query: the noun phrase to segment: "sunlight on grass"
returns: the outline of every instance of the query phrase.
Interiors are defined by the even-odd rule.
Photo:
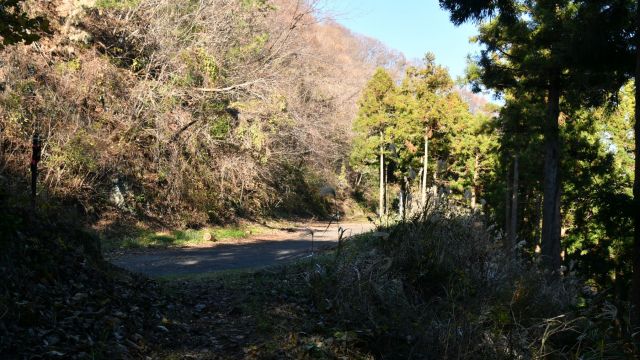
[[[260,234],[265,232],[266,228],[255,225],[242,225],[233,227],[217,227],[211,228],[163,231],[158,232],[149,230],[138,230],[131,234],[118,239],[105,239],[102,246],[107,249],[122,248],[127,248],[131,249],[138,248],[167,247],[193,246],[211,244],[220,241],[246,238],[251,236]]]

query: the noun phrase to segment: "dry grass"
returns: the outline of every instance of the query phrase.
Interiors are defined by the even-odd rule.
[[[631,358],[635,351],[628,337],[624,338],[624,327],[612,313],[612,305],[605,306],[594,296],[581,293],[579,280],[570,275],[552,281],[534,262],[522,260],[502,248],[501,235],[485,224],[482,216],[441,203],[431,204],[425,212],[409,221],[381,229],[378,233],[351,241],[329,261],[319,262],[313,270],[307,272],[308,285],[318,306],[340,319],[351,330],[367,335],[366,349],[382,357],[405,358],[521,359],[542,358]]]
[[[118,183],[123,192],[122,204],[110,208],[142,218],[153,218],[178,227],[232,222],[238,218],[267,214],[326,215],[328,205],[316,194],[323,185],[340,183],[337,173],[348,147],[357,94],[375,66],[365,54],[368,45],[336,24],[318,24],[310,2],[280,0],[272,7],[270,2],[221,0],[193,1],[152,0],[83,2],[55,0],[43,6],[55,32],[32,46],[7,47],[0,55],[0,119],[1,134],[0,169],[27,178],[31,136],[37,128],[43,138],[43,156],[40,164],[43,202],[60,197],[80,204],[81,210],[93,217],[113,205],[114,184]],[[340,193],[349,192],[345,184]],[[335,49],[328,44],[343,44]]]

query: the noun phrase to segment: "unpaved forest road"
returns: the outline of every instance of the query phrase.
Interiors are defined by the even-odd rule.
[[[348,223],[332,224],[327,228],[328,223],[314,223],[310,224],[298,224],[290,228],[277,230],[272,233],[239,240],[234,244],[220,244],[209,247],[197,247],[126,251],[118,255],[107,257],[112,263],[125,269],[155,277],[204,273],[223,270],[261,267],[283,263],[308,256],[311,252],[311,236],[308,229],[312,229],[314,233],[314,249],[321,249],[336,245],[338,238],[338,228],[348,229],[343,236],[355,235],[373,230],[373,225],[369,223]]]

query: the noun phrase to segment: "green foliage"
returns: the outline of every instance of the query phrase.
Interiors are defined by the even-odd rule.
[[[351,165],[357,168],[361,168],[364,163],[376,163],[376,158],[379,151],[380,147],[385,145],[390,126],[393,122],[395,115],[396,88],[390,75],[385,69],[378,68],[364,89],[363,94],[359,102],[359,108],[358,115],[353,125],[356,136],[353,143],[353,150],[351,154]]]
[[[592,287],[607,293],[610,301],[627,299],[631,271],[630,260],[632,236],[631,213],[633,135],[632,137],[633,100],[632,83],[624,86],[618,95],[619,105],[614,108],[606,106],[588,108],[576,106],[567,106],[561,116],[560,136],[563,140],[563,182],[562,193],[565,200],[562,205],[564,236],[561,244],[566,251],[566,263],[571,264],[573,270],[589,281]],[[500,136],[492,175],[482,180],[483,185],[487,190],[488,210],[499,225],[505,223],[505,191],[511,180],[505,180],[513,165],[513,154],[518,155],[520,162],[518,229],[518,238],[524,241],[523,249],[528,256],[534,256],[534,248],[539,244],[542,196],[542,170],[544,106],[535,94],[520,92],[517,97],[510,92],[494,126]]]
[[[136,7],[142,0],[97,0],[95,5],[99,8],[104,9],[112,9],[121,10]]]
[[[131,229],[129,234],[124,236],[120,235],[116,238],[106,238],[102,240],[103,246],[106,250],[110,250],[122,248],[152,248],[157,247],[161,248],[206,245],[210,245],[215,242],[246,238],[253,235],[257,235],[267,230],[263,227],[255,225],[237,225],[239,226],[217,227],[208,227],[200,229],[170,230],[172,231],[153,231],[145,229]],[[211,240],[206,240],[206,234],[211,235]]]
[[[73,73],[78,71],[82,68],[82,64],[80,60],[80,59],[75,58],[65,62],[60,62],[56,64],[56,69],[59,73],[63,74],[67,72],[71,72]]]
[[[581,109],[572,114],[576,120],[567,123],[565,130],[567,138],[571,138],[567,151],[567,160],[565,165],[569,172],[568,181],[564,191],[570,202],[565,206],[568,219],[566,245],[571,258],[577,262],[577,270],[587,278],[595,280],[596,286],[602,289],[611,288],[620,300],[628,297],[627,291],[631,275],[631,260],[633,232],[632,222],[633,150],[632,121],[633,98],[630,89],[634,87],[632,83],[624,87],[620,92],[621,105],[613,110],[602,107],[593,109]]]
[[[98,169],[99,165],[96,158],[98,158],[94,140],[86,133],[79,132],[74,135],[67,143],[58,148],[53,148],[50,157],[46,159],[47,163],[54,168],[63,168],[75,174],[82,175],[89,173],[95,173]]]
[[[452,136],[450,150],[451,165],[450,170],[453,175],[448,185],[461,196],[472,187],[477,194],[484,196],[488,193],[486,186],[487,180],[492,181],[498,160],[497,150],[499,145],[498,136],[495,130],[496,121],[485,114],[478,113],[472,116],[467,115],[456,121],[452,130]]]
[[[271,36],[267,33],[263,33],[255,36],[247,43],[238,46],[230,49],[229,53],[226,55],[231,59],[238,61],[255,56],[262,52],[265,48],[265,47]]]
[[[174,84],[181,86],[202,86],[206,83],[210,86],[214,86],[218,81],[220,77],[220,69],[215,59],[207,53],[205,49],[199,48],[193,51],[183,51],[179,56],[186,66],[186,68],[182,73],[172,74]]]
[[[613,135],[625,123],[614,120],[608,130],[601,130],[603,122],[595,119],[603,109],[593,110],[615,98],[622,86],[630,78],[636,62],[635,49],[628,34],[637,32],[637,3],[622,1],[590,2],[567,0],[553,2],[510,0],[504,1],[472,2],[465,0],[440,0],[441,6],[451,12],[451,19],[456,25],[470,20],[479,23],[479,34],[474,40],[484,46],[468,73],[475,90],[488,88],[506,96],[506,108],[501,114],[502,129],[501,172],[506,175],[502,193],[516,204],[524,202],[523,217],[519,214],[510,222],[509,215],[505,215],[506,224],[522,222],[530,248],[538,242],[540,222],[543,218],[541,246],[549,268],[560,269],[561,238],[571,239],[572,250],[604,242],[613,245],[602,246],[594,252],[604,255],[613,249],[617,250],[600,260],[600,265],[616,263],[610,259],[621,254],[628,237],[621,230],[627,223],[620,227],[602,226],[607,222],[598,215],[606,213],[612,199],[623,200],[621,212],[629,215],[625,199],[625,175],[617,172],[614,163],[630,162],[621,154],[615,162]],[[526,183],[511,191],[510,186],[516,182],[509,173],[513,156],[524,159],[520,174]],[[587,271],[588,276],[606,277],[610,269]],[[544,176],[531,168],[539,163],[544,153]],[[508,199],[499,212],[511,213]],[[611,239],[606,229],[616,229],[617,239]],[[616,139],[621,145],[628,136],[628,130]],[[630,120],[629,103],[621,105]],[[494,196],[493,208],[500,208],[498,197]],[[609,148],[603,151],[601,142]],[[625,272],[618,266],[619,275]]]
[[[566,101],[578,104],[600,104],[610,95],[616,92],[627,79],[634,64],[626,39],[620,32],[633,23],[632,10],[617,2],[607,4],[567,0],[556,2],[514,0],[476,3],[463,0],[440,0],[441,6],[451,12],[453,22],[478,21],[480,34],[474,39],[487,47],[475,60],[471,73],[474,86],[478,89],[486,87],[499,91],[520,87],[529,91],[544,91],[552,84],[563,88]],[[598,56],[587,56],[587,54],[598,54]],[[496,13],[501,15],[491,17]]]
[[[377,173],[379,166],[377,160],[381,145],[389,164],[387,176],[390,182],[406,186],[403,179],[407,178],[410,187],[420,181],[416,174],[423,166],[425,137],[428,137],[429,145],[428,174],[438,171],[441,178],[437,186],[444,184],[453,191],[453,195],[460,198],[471,188],[476,192],[485,190],[478,181],[479,177],[491,172],[496,159],[494,155],[497,144],[497,136],[493,131],[490,116],[481,114],[471,115],[468,106],[454,90],[452,81],[446,68],[436,64],[434,56],[427,53],[422,66],[409,67],[400,86],[396,87],[391,78],[384,70],[379,69],[368,84],[359,103],[359,114],[354,123],[355,137],[350,161],[353,168],[367,177],[370,183],[377,181],[372,175]]]
[[[217,118],[211,123],[210,128],[210,134],[215,138],[226,138],[232,129],[230,120],[226,117],[222,116]]]

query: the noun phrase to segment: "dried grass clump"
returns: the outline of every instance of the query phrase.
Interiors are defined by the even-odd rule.
[[[524,261],[502,247],[501,235],[487,225],[481,216],[442,203],[431,203],[425,212],[409,221],[352,241],[321,271],[314,271],[308,278],[317,303],[343,320],[344,325],[362,335],[367,347],[383,357],[406,358],[437,358],[520,359],[541,358],[552,355],[558,358],[597,355],[596,349],[604,354],[626,354],[614,339],[599,329],[615,322],[598,323],[599,308],[590,307],[595,313],[588,315],[577,307],[578,299],[583,303],[593,303],[591,299],[580,297],[577,279],[571,276],[552,280],[533,263]]]

